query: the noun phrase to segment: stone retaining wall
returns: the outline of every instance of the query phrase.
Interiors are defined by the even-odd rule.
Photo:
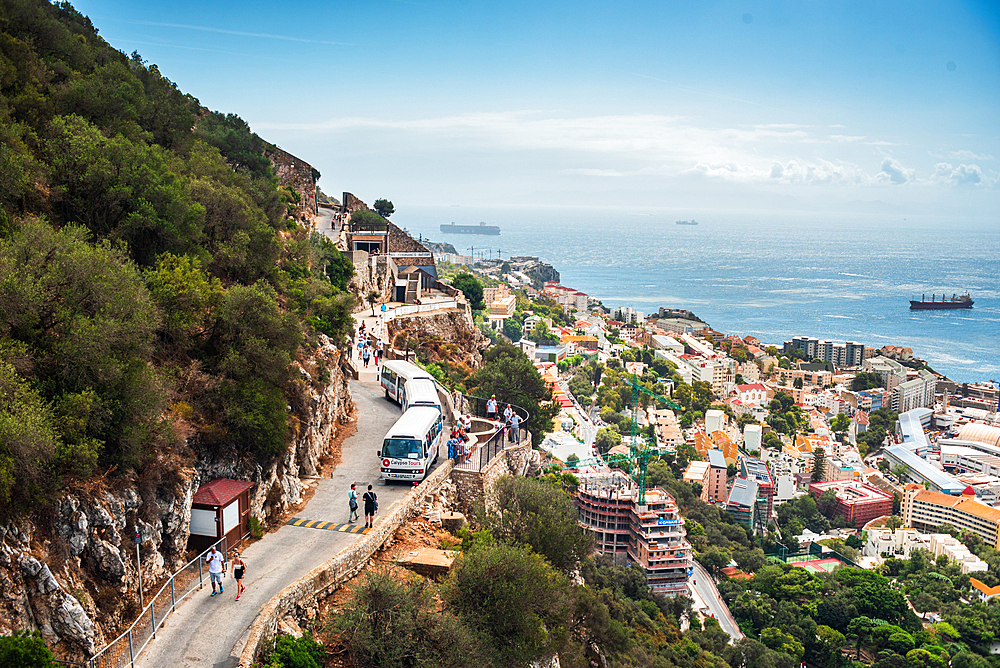
[[[315,569],[284,589],[260,610],[255,620],[234,647],[233,654],[240,655],[239,668],[249,668],[253,665],[258,648],[266,640],[275,634],[279,621],[290,613],[299,618],[304,609],[315,606],[317,601],[323,598],[359,573],[376,551],[384,545],[430,495],[434,494],[451,475],[453,464],[449,459],[416,488],[367,534],[329,561]]]

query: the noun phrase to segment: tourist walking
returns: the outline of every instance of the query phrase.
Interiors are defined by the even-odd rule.
[[[497,403],[495,395],[492,395],[490,399],[487,402],[487,418],[491,420],[496,420],[497,416]]]
[[[507,404],[503,414],[506,421],[510,422],[509,421],[513,412],[512,408],[510,404]]]
[[[363,350],[363,363],[365,368],[368,368],[369,362],[371,356],[371,352],[370,347],[366,345]]]
[[[213,545],[210,549],[205,559],[208,564],[209,568],[210,579],[212,587],[212,592],[211,596],[215,596],[218,593],[223,593],[223,586],[222,577],[226,570],[226,564],[224,555]],[[216,593],[216,582],[219,586],[219,590]]]
[[[356,484],[352,484],[349,493],[349,504],[350,514],[349,523],[353,523],[357,521],[358,517],[358,505],[356,488]]]
[[[245,588],[242,582],[246,572],[246,564],[238,551],[234,550],[233,568],[232,575],[237,583],[237,591],[236,600],[238,601]]]
[[[367,490],[363,496],[366,527],[369,528],[373,527],[374,520],[374,516],[378,508],[377,494],[373,490],[373,486],[369,483]]]

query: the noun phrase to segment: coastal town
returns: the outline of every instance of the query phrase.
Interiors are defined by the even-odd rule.
[[[484,330],[513,340],[534,362],[560,406],[555,431],[541,444],[578,476],[580,485],[575,497],[581,524],[594,534],[598,551],[641,566],[652,589],[668,595],[692,595],[707,615],[716,613],[695,586],[699,555],[684,532],[685,522],[669,489],[640,485],[629,473],[647,448],[661,461],[668,461],[692,491],[770,548],[767,556],[818,573],[831,573],[844,566],[881,570],[889,559],[908,559],[916,548],[954,563],[968,578],[968,596],[986,601],[1000,595],[998,576],[958,538],[969,534],[989,548],[1000,548],[1000,391],[991,383],[960,383],[937,374],[907,346],[889,345],[876,348],[855,341],[835,342],[802,335],[779,343],[718,332],[687,309],[662,308],[648,315],[629,308],[607,309],[594,298],[554,280],[532,280],[527,272],[541,263],[537,256],[488,261],[449,255],[447,261],[465,260],[485,285]],[[827,521],[806,523],[783,510],[811,496]],[[737,559],[717,564],[722,578],[753,578]]]
[[[3,58],[0,225],[0,668],[424,668],[1000,668],[1000,392],[996,351],[996,154],[979,121],[951,117],[947,133],[919,131],[913,120],[936,98],[988,120],[990,81],[996,60],[980,8],[811,7],[805,12],[651,2],[635,8],[487,4],[414,10],[411,3],[259,7],[236,17],[192,7],[125,6],[80,5],[111,24],[99,27],[71,2],[16,0],[0,8]],[[829,79],[831,95],[816,87],[816,71],[847,72],[851,53],[862,77]],[[358,48],[365,27],[388,27],[388,47]],[[930,83],[907,97],[898,85],[901,74]],[[934,76],[914,45],[943,57]],[[884,30],[906,15],[905,35]]]

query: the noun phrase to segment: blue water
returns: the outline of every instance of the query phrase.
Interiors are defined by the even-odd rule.
[[[644,212],[547,209],[428,207],[399,211],[393,221],[434,241],[448,241],[466,255],[470,246],[495,255],[536,255],[559,270],[562,283],[602,300],[607,307],[630,306],[649,314],[662,306],[690,309],[720,332],[754,336],[777,345],[797,334],[838,341],[853,340],[878,348],[888,344],[910,347],[937,371],[959,381],[1000,380],[1000,221],[970,222],[866,215],[742,214],[731,212],[695,213],[699,226],[677,226],[675,220],[692,218],[690,212]],[[976,303],[972,310],[910,312],[908,300],[925,294],[960,293],[968,289]],[[474,224],[481,221],[501,226],[501,237],[442,234],[440,223]]]

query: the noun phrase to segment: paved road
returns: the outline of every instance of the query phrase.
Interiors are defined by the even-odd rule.
[[[693,575],[689,582],[689,587],[695,589],[698,596],[706,605],[711,613],[719,622],[721,627],[730,637],[732,643],[745,637],[734,620],[728,608],[719,596],[718,592],[708,574],[701,565],[695,562]]]
[[[239,601],[235,601],[235,580],[225,578],[225,595],[210,597],[210,587],[195,593],[172,615],[136,662],[141,668],[228,668],[238,664],[238,651],[234,656],[233,647],[256,616],[258,609],[289,584],[330,559],[359,538],[358,534],[286,525],[243,550],[247,564],[246,591]],[[386,400],[372,372],[362,375],[361,382],[351,382],[351,389],[359,410],[357,432],[342,444],[342,461],[331,477],[320,480],[314,496],[297,517],[342,523],[348,519],[347,493],[352,482],[357,483],[360,491],[373,483],[378,494],[382,516],[412,488],[409,484],[383,486],[378,481],[379,458],[376,453],[384,434],[400,414],[400,407]]]
[[[338,241],[340,230],[339,224],[334,221],[334,210],[326,208],[320,207],[314,221],[316,231],[325,235],[334,242]]]

